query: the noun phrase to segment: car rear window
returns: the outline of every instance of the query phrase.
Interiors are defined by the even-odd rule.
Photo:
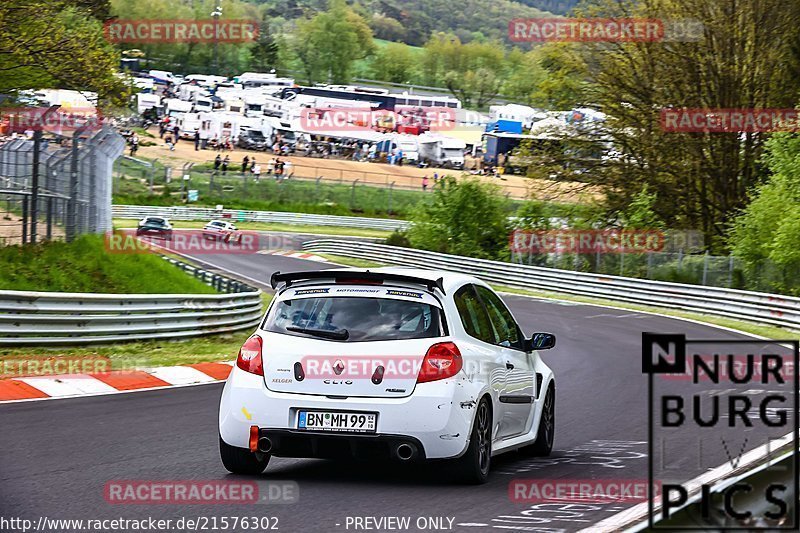
[[[294,331],[286,328],[336,332],[347,331],[346,342],[394,340],[430,338],[442,336],[441,312],[439,308],[424,302],[385,298],[335,297],[305,298],[284,300],[276,303],[266,320],[264,329],[268,331],[300,336],[316,337],[316,335]]]
[[[165,226],[166,224],[164,219],[156,218],[148,218],[145,220],[145,224],[155,226]]]

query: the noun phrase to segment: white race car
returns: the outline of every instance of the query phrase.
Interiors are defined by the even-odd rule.
[[[222,240],[225,242],[235,242],[241,245],[242,239],[242,234],[233,223],[225,221],[216,220],[212,220],[205,225],[202,230],[202,234],[205,239],[215,239]]]
[[[481,483],[487,481],[491,456],[516,449],[535,455],[549,455],[554,444],[555,382],[553,373],[536,352],[555,346],[555,335],[540,332],[526,339],[508,308],[491,288],[477,278],[460,274],[410,269],[388,268],[370,270],[348,269],[273,274],[272,287],[279,287],[259,328],[244,344],[224,387],[219,410],[220,453],[224,466],[233,473],[256,474],[265,470],[270,457],[367,457],[399,460],[451,459],[466,482]]]

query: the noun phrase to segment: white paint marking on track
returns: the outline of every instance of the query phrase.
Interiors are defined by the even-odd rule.
[[[51,397],[58,397],[115,392],[116,389],[99,380],[89,376],[74,377],[64,376],[56,377],[28,377],[16,378],[17,381],[21,381],[41,391]]]
[[[212,377],[192,367],[180,366],[174,367],[157,367],[146,370],[149,374],[172,385],[181,385],[217,381]]]

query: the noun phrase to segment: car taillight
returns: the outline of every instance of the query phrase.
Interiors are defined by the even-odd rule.
[[[451,377],[457,374],[462,368],[463,364],[461,355],[457,346],[451,342],[445,342],[432,345],[428,350],[425,356],[417,379],[417,383],[421,383],[439,380]]]
[[[262,339],[257,335],[253,335],[244,343],[239,352],[237,359],[237,367],[247,372],[263,376],[262,349]]]

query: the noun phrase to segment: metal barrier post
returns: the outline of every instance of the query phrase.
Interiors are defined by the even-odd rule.
[[[22,243],[23,245],[27,243],[28,233],[28,197],[23,195],[22,200]]]
[[[30,209],[30,240],[31,244],[35,244],[37,240],[38,234],[37,222],[38,214],[39,173],[40,153],[41,146],[42,134],[42,130],[37,128],[33,134],[33,151],[32,174],[31,186]]]

